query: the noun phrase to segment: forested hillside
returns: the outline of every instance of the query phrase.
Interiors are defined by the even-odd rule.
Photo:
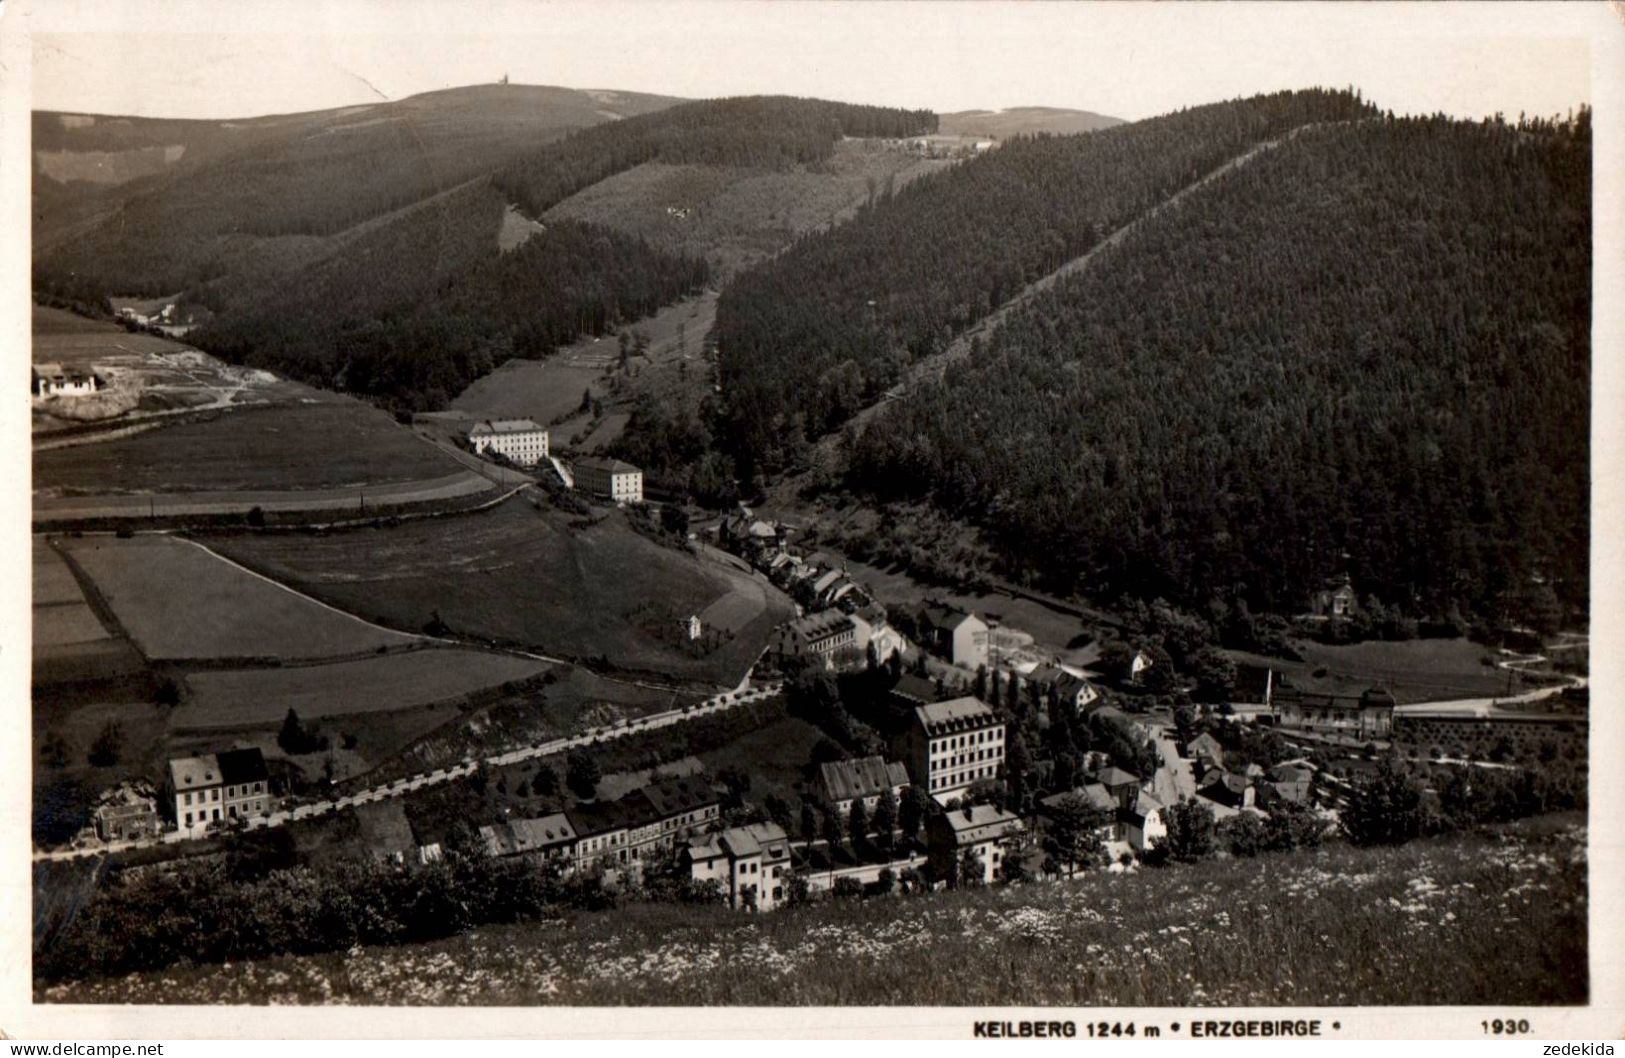
[[[898,137],[936,130],[937,118],[933,113],[787,97],[741,97],[680,104],[662,112],[584,130],[517,161],[498,174],[495,184],[526,212],[536,217],[581,189],[643,163],[696,164],[776,170],[828,158],[840,137]]]
[[[1590,117],[1585,111],[1569,123],[1475,124],[1439,118],[1383,120],[1308,131],[1206,186],[1009,319],[964,366],[878,417],[851,447],[850,483],[879,499],[924,496],[983,527],[1018,569],[1068,591],[1165,597],[1199,605],[1218,600],[1295,613],[1322,578],[1347,570],[1361,592],[1420,616],[1462,612],[1517,621],[1521,605],[1552,590],[1574,607],[1586,601],[1589,505]]]
[[[953,337],[1034,280],[1095,245],[1104,236],[1254,144],[1305,124],[1353,119],[1375,113],[1354,93],[1313,90],[1211,105],[1080,136],[1022,139],[938,175],[917,181],[875,206],[854,223],[803,240],[775,261],[742,276],[723,294],[717,325],[729,439],[743,471],[784,466],[801,440],[828,432],[897,381],[907,364],[943,349]]]
[[[431,93],[377,105],[232,122],[183,122],[85,115],[35,114],[35,266],[47,280],[70,274],[121,295],[169,295],[239,270],[261,255],[290,260],[320,248],[320,240],[378,216],[416,203],[499,168],[517,155],[580,127],[656,110],[673,102],[663,97],[530,86],[489,85]],[[85,178],[151,156],[153,149],[168,150],[174,164],[107,188]]]
[[[773,97],[706,101],[647,112],[662,98],[489,85],[418,97],[398,103],[252,123],[253,143],[236,151],[220,146],[221,130],[210,131],[208,159],[107,190],[103,214],[83,205],[70,211],[78,235],[36,251],[35,278],[42,297],[82,306],[114,294],[177,295],[210,310],[213,319],[187,339],[232,361],[276,369],[300,380],[369,395],[398,411],[439,407],[475,379],[511,356],[542,356],[583,333],[597,334],[642,317],[708,282],[707,262],[683,249],[659,249],[632,235],[573,219],[551,217],[531,239],[503,253],[498,236],[506,206],[516,203],[535,218],[560,197],[650,159],[768,170],[828,157],[841,136],[898,135],[935,127],[932,113]],[[149,134],[160,139],[176,130],[156,122]]]
[[[513,356],[541,357],[582,333],[602,333],[614,323],[639,318],[703,285],[708,275],[704,261],[658,251],[638,240],[604,228],[562,221],[507,253],[497,252],[496,234],[505,207],[502,197],[483,180],[439,198],[354,238],[330,258],[291,272],[256,295],[250,284],[235,284],[215,320],[187,340],[230,361],[264,367],[307,382],[369,396],[382,405],[402,411],[441,407],[469,384]]]

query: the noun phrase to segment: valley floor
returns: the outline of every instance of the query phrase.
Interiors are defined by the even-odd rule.
[[[1588,999],[1586,827],[1577,817],[1545,817],[1499,829],[1368,851],[1339,845],[1308,852],[1121,873],[1092,872],[1069,882],[816,905],[753,917],[714,907],[633,904],[609,913],[576,913],[561,921],[490,928],[434,943],[220,966],[200,966],[38,988],[40,1001],[86,1003],[321,1003],[415,1005],[990,1005],[1173,1006],[1574,1004]]]

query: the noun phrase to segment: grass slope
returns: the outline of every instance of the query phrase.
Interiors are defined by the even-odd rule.
[[[898,187],[952,163],[925,159],[885,145],[882,141],[856,139],[839,142],[828,160],[780,171],[707,165],[676,165],[660,162],[645,163],[590,186],[548,210],[544,219],[573,218],[623,230],[667,251],[705,257],[721,279],[780,251],[805,232],[830,228],[851,218],[872,193],[887,186]]]
[[[396,423],[389,415],[351,399],[325,395],[312,403],[266,405],[205,412],[161,428],[71,447],[52,448],[33,452],[34,488],[59,490],[66,494],[107,494],[141,492],[201,493],[214,491],[315,489],[433,479],[457,473],[461,466]]]
[[[1306,853],[1125,874],[1092,873],[1071,883],[821,905],[752,918],[717,908],[640,905],[543,924],[500,927],[423,945],[220,966],[190,967],[103,981],[76,982],[40,990],[48,1002],[256,1003],[282,1002],[426,1005],[990,1005],[1175,1006],[1575,1004],[1587,1001],[1586,830],[1550,817],[1488,834],[1465,834],[1369,852],[1340,845]]]
[[[516,499],[487,512],[449,520],[317,535],[235,536],[209,540],[211,547],[338,607],[395,628],[419,630],[437,613],[453,634],[511,644],[577,659],[604,657],[618,667],[731,686],[755,660],[771,628],[789,613],[783,598],[744,573],[655,544],[632,529],[620,513],[610,514],[589,527],[572,526],[570,516]],[[756,598],[759,615],[713,652],[700,654],[682,639],[679,622],[732,591]]]
[[[70,557],[86,572],[113,613],[148,657],[204,659],[260,657],[290,660],[332,657],[410,645],[414,639],[324,608],[250,574],[185,541],[165,537],[145,536],[129,539],[90,537],[62,541]]]

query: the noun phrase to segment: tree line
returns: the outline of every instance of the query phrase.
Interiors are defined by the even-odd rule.
[[[1555,594],[1575,610],[1586,602],[1589,510],[1590,126],[1584,110],[1571,121],[1473,124],[1439,117],[1389,120],[1307,132],[1214,182],[1009,318],[965,364],[879,415],[848,447],[847,485],[879,501],[923,499],[986,530],[1016,576],[1097,598],[1163,598],[1188,606],[1299,613],[1326,577],[1346,572],[1365,594],[1402,614],[1520,620]]]

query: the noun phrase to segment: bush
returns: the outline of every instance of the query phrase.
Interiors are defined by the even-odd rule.
[[[1347,806],[1341,814],[1341,824],[1351,843],[1362,846],[1402,844],[1419,836],[1423,828],[1423,812],[1420,786],[1401,771],[1391,759],[1384,759],[1370,778],[1356,783]]]

